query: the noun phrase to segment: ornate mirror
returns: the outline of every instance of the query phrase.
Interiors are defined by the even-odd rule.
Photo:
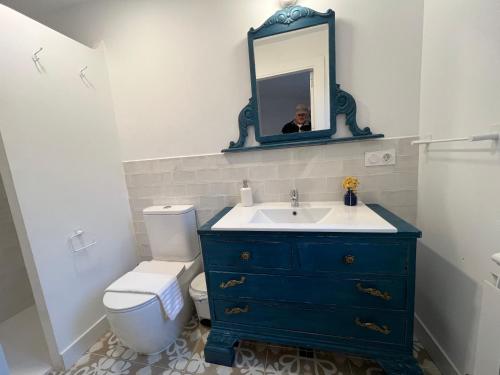
[[[356,105],[352,96],[341,89],[336,83],[335,56],[335,14],[332,10],[322,13],[300,6],[291,6],[277,12],[258,28],[251,28],[248,33],[248,45],[252,96],[239,115],[239,125],[240,135],[237,142],[231,142],[228,149],[222,151],[243,151],[248,149],[285,147],[319,143],[339,142],[359,138],[370,138],[383,137],[382,134],[372,134],[369,128],[359,128],[356,121]],[[337,129],[337,118],[339,114],[346,114],[346,123],[353,137],[332,138]],[[245,147],[245,140],[248,135],[248,126],[254,126],[256,139],[260,146]]]

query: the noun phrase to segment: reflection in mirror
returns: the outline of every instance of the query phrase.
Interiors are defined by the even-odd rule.
[[[330,125],[329,73],[328,25],[324,24],[262,38],[254,40],[255,69],[257,85],[257,99],[259,114],[260,131],[262,136],[266,136],[329,129]]]
[[[312,94],[312,69],[300,72],[286,74],[276,77],[264,78],[257,80],[257,84],[258,106],[260,110],[259,119],[261,134],[265,136],[277,134],[284,134],[296,132],[310,131],[312,119],[310,113]]]

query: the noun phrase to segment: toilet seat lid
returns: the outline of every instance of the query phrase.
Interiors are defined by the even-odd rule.
[[[206,282],[205,273],[203,272],[195,277],[191,283],[191,289],[197,292],[206,293],[207,291],[207,286]]]
[[[147,294],[124,293],[118,292],[105,292],[103,299],[103,303],[106,308],[111,311],[126,311],[136,309],[143,307],[152,303],[157,299],[156,296]]]
[[[117,311],[121,311],[140,308],[154,302],[158,298],[154,295],[148,294],[133,293],[113,292],[109,291],[104,293],[103,300],[103,304],[108,310]],[[154,260],[141,262],[133,271],[135,272],[148,273],[156,273],[174,275],[179,278],[186,268],[186,264],[188,267],[192,262],[185,263],[180,262],[157,261]]]

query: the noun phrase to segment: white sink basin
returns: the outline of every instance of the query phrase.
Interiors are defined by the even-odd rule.
[[[331,208],[312,207],[304,208],[301,207],[295,208],[288,207],[290,208],[264,208],[256,210],[254,216],[251,218],[250,223],[257,224],[271,223],[292,224],[300,223],[311,224],[321,221],[326,215],[330,213]]]
[[[342,232],[355,232],[394,233],[398,230],[360,201],[356,207],[345,206],[343,202],[302,202],[298,208],[291,207],[290,203],[280,202],[258,203],[251,207],[244,207],[238,204],[212,226],[212,230],[222,230],[233,231],[237,230],[260,231],[287,231]]]

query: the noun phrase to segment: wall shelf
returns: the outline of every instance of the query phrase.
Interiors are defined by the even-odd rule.
[[[348,137],[334,138],[313,139],[301,141],[274,143],[268,143],[255,146],[235,148],[227,148],[222,150],[221,152],[226,153],[241,152],[262,150],[271,149],[275,149],[297,147],[302,147],[307,146],[328,144],[332,143],[353,142],[363,140],[379,138],[383,138],[385,136],[382,134],[371,134],[369,135],[364,135]]]

